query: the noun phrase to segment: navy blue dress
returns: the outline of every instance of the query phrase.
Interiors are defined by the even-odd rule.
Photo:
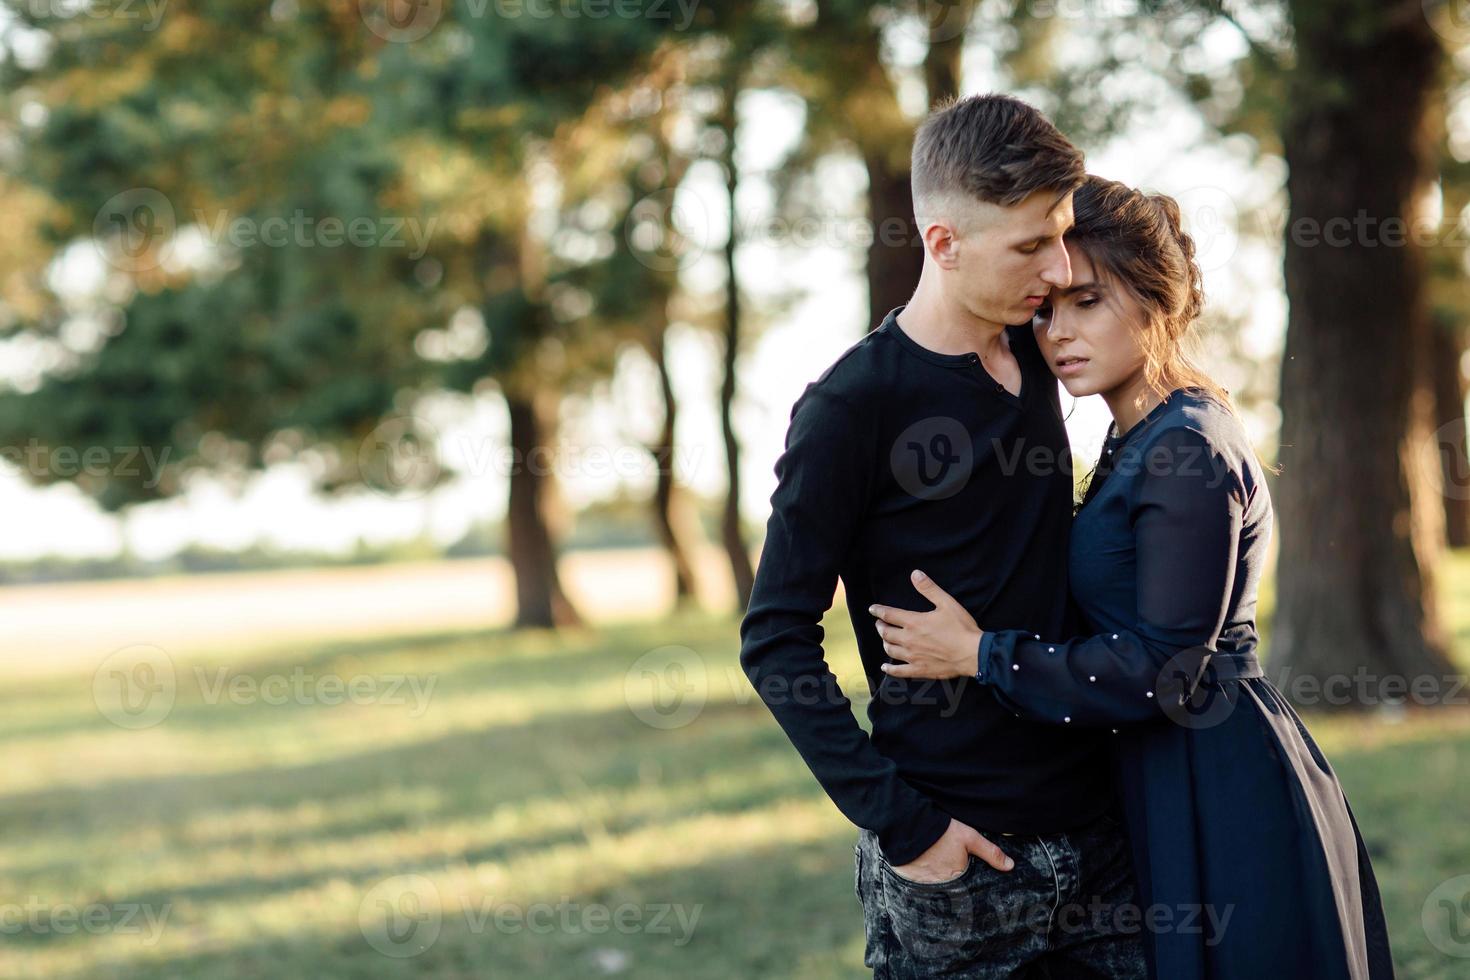
[[[1263,674],[1257,658],[1256,597],[1271,531],[1272,509],[1261,467],[1235,414],[1203,389],[1181,387],[1123,435],[1109,435],[1072,529],[1069,569],[1074,600],[1090,635],[1067,640],[1014,630],[984,633],[977,678],[1020,717],[1112,731],[1121,806],[1137,875],[1152,975],[1163,980],[1260,980],[1270,977],[1370,980],[1393,976],[1388,939],[1376,880],[1349,805],[1331,768],[1292,708]]]

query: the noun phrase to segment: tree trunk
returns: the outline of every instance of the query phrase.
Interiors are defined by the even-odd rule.
[[[1362,668],[1368,677],[1441,678],[1452,675],[1435,602],[1434,569],[1443,526],[1432,434],[1433,400],[1428,367],[1430,341],[1423,254],[1401,230],[1391,246],[1389,218],[1412,224],[1435,160],[1429,106],[1440,65],[1440,48],[1423,15],[1396,16],[1397,7],[1360,0],[1293,0],[1297,60],[1283,137],[1290,204],[1283,266],[1290,311],[1281,378],[1281,461],[1276,524],[1280,548],[1272,669],[1288,697],[1307,707],[1366,707],[1378,701],[1378,684],[1345,688],[1359,693],[1340,705],[1302,679],[1352,678]]]
[[[863,154],[868,177],[868,208],[874,235],[868,249],[869,329],[876,328],[889,311],[908,302],[918,282],[923,263],[923,250],[919,232],[914,223],[910,160],[912,131],[904,141],[883,140],[869,145]],[[923,64],[928,106],[959,93],[963,41],[974,7],[973,0],[926,5],[920,13],[929,17],[930,39]],[[878,48],[875,38],[872,56],[876,84],[891,85],[877,60]]]
[[[1467,452],[1465,404],[1467,393],[1464,374],[1461,367],[1464,345],[1460,331],[1449,324],[1436,323],[1432,331],[1432,365],[1434,390],[1436,435],[1435,443],[1440,455],[1446,543],[1454,549],[1470,546],[1470,457]]]
[[[739,178],[736,162],[736,102],[740,87],[739,73],[733,69],[724,81],[724,101],[719,124],[726,138],[721,160],[725,169],[730,228],[724,250],[726,277],[725,327],[722,381],[720,395],[720,411],[728,484],[721,521],[721,538],[731,566],[737,601],[737,614],[743,615],[748,605],[754,582],[754,571],[741,527],[739,465],[740,448],[733,424],[732,409],[737,387],[737,361],[740,343],[741,323],[740,293],[735,259],[738,242],[738,225],[736,203]]]
[[[675,573],[675,607],[693,605],[697,599],[697,581],[686,541],[697,540],[688,532],[691,525],[697,527],[687,514],[686,502],[677,481],[675,466],[675,436],[677,413],[677,403],[666,358],[665,332],[661,331],[652,338],[649,354],[657,366],[664,409],[664,418],[658,441],[649,448],[657,467],[655,494],[653,500],[654,519],[660,540],[670,559]]]
[[[889,155],[880,152],[867,156],[865,162],[868,178],[867,200],[873,235],[868,248],[867,275],[869,298],[869,330],[876,328],[889,311],[908,302],[918,282],[923,264],[923,252],[914,220],[909,167],[906,158],[901,168]]]
[[[516,628],[580,626],[582,619],[564,593],[558,575],[549,511],[554,489],[554,475],[549,448],[555,427],[535,396],[506,393],[510,423],[510,442],[515,463],[510,474],[508,513],[508,553],[516,581],[517,601]]]
[[[960,93],[963,48],[968,26],[973,17],[976,0],[950,0],[950,2],[927,5],[929,17],[929,42],[924,61],[924,73],[929,106]]]

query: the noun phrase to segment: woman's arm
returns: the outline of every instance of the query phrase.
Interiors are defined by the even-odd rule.
[[[947,603],[924,591],[937,608],[928,614],[874,607],[886,651],[900,663],[883,665],[884,671],[899,677],[965,676],[958,671],[967,663],[975,664],[974,676],[1015,712],[1030,719],[1065,724],[1104,726],[1158,718],[1157,683],[1172,657],[1189,648],[1212,645],[1221,629],[1233,586],[1244,504],[1241,488],[1214,456],[1203,435],[1186,428],[1166,432],[1150,451],[1173,464],[1144,469],[1130,514],[1136,542],[1137,618],[1135,628],[1064,641],[1050,641],[1017,629],[981,633],[967,614],[956,616],[954,600],[934,586]]]

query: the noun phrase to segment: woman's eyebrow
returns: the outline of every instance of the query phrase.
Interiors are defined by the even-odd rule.
[[[1059,295],[1064,296],[1069,296],[1076,293],[1087,290],[1098,290],[1098,285],[1096,282],[1090,281],[1065,288],[1058,291]]]

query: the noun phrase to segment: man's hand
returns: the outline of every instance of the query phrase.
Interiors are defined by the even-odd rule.
[[[912,862],[901,866],[893,866],[893,870],[901,877],[920,883],[939,883],[960,877],[968,866],[970,854],[974,854],[999,871],[1010,871],[1014,866],[1014,861],[1002,852],[1000,848],[971,827],[952,818],[946,832],[927,850]]]
[[[921,571],[915,570],[910,577],[917,590],[936,607],[928,612],[907,611],[876,604],[868,608],[877,621],[875,627],[883,642],[884,652],[899,663],[881,664],[881,669],[892,676],[904,678],[941,679],[972,676],[978,671],[978,650],[982,632],[967,610]]]

